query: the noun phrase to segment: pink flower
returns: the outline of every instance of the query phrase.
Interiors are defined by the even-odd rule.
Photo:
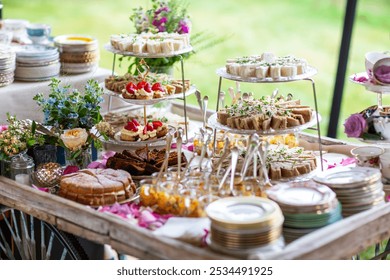
[[[0,125],[0,133],[2,133],[2,132],[7,130],[8,129],[8,125]]]
[[[361,137],[361,136],[365,131],[367,126],[366,121],[362,115],[357,113],[358,114],[353,114],[345,121],[344,125],[345,129],[344,132],[346,133],[348,137]]]

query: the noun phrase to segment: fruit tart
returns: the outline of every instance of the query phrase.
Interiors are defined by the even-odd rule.
[[[136,119],[132,119],[134,120],[128,122],[121,131],[120,134],[120,139],[126,141],[136,141],[140,138],[140,134],[143,130],[143,128]]]
[[[139,123],[136,119],[132,119],[134,120],[128,122],[120,132],[120,140],[125,141],[139,141],[154,140],[158,138],[164,137],[168,132],[168,128],[166,124],[160,121],[150,121],[144,126]]]

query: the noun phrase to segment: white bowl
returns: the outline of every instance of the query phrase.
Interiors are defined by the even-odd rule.
[[[366,71],[369,77],[372,78],[373,67],[376,62],[381,59],[385,58],[390,57],[390,56],[388,53],[382,52],[372,51],[374,52],[369,52],[365,54],[365,65]]]

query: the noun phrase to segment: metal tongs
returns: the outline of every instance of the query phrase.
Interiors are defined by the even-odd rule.
[[[20,120],[21,125],[25,128],[27,129],[31,129],[31,126],[32,128],[34,122],[35,122],[36,128],[35,127],[35,132],[43,135],[49,135],[47,136],[57,137],[58,135],[53,131],[38,122],[33,121],[30,119],[23,119],[25,120]]]
[[[264,177],[264,186],[265,188],[269,188],[273,186],[272,185],[269,178],[268,173],[266,166],[266,162],[268,149],[268,142],[265,142],[265,148],[263,152],[263,144],[260,145],[258,150],[258,154],[261,166],[261,172]]]
[[[157,182],[159,182],[161,179],[162,175],[166,170],[168,166],[168,164],[171,148],[172,141],[173,137],[172,132],[168,132],[166,136],[166,149],[164,161],[162,165],[159,173],[157,178]]]

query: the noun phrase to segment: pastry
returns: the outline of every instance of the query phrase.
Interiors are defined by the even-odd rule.
[[[290,56],[278,57],[271,53],[263,53],[262,55],[248,56],[232,59],[227,59],[226,64],[226,73],[236,76],[239,76],[243,78],[252,78],[264,79],[269,78],[277,80],[283,78],[292,78],[307,72],[307,64],[306,60],[297,58]]]
[[[123,201],[135,195],[136,187],[129,173],[123,170],[103,169],[84,169],[74,173],[62,176],[60,183],[59,194],[61,196],[89,206],[97,206],[108,205]]]

